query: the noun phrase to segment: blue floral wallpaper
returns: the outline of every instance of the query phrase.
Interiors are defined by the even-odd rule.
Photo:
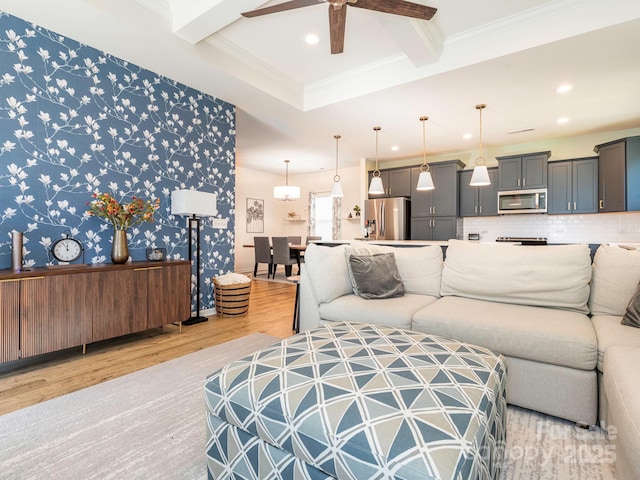
[[[201,309],[213,307],[212,277],[233,270],[235,207],[235,106],[115,57],[4,13],[0,11],[0,269],[11,268],[11,230],[23,232],[25,265],[39,267],[55,263],[49,252],[53,241],[66,235],[79,239],[85,245],[84,263],[110,263],[112,226],[100,219],[85,214],[93,192],[106,192],[127,202],[134,195],[161,202],[153,223],[144,223],[128,230],[129,249],[132,260],[144,260],[146,247],[164,247],[169,258],[188,258],[188,232],[185,218],[170,215],[170,194],[174,189],[191,188],[217,194],[218,217],[228,219],[228,229],[213,229],[212,219],[203,219],[201,237]]]

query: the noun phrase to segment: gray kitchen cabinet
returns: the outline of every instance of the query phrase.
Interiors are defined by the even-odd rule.
[[[408,166],[407,168],[393,169],[389,170],[388,191],[388,197],[411,197],[411,170]]]
[[[458,236],[458,221],[457,217],[415,217],[411,219],[411,239],[414,240],[441,241],[445,241],[451,239],[456,239]]]
[[[598,213],[598,157],[593,157],[555,162],[550,162],[548,166],[548,214],[557,214]]]
[[[434,216],[445,217],[458,215],[458,171],[464,168],[465,164],[459,160],[448,161],[429,164],[430,169],[435,189],[427,191],[417,191],[416,188],[421,166],[411,168],[411,217]]]
[[[402,197],[411,197],[411,167],[404,167],[402,168],[380,170],[380,176],[383,182],[384,194],[369,195],[369,199],[379,198]],[[368,185],[370,184],[373,172],[368,172]]]
[[[634,136],[595,146],[594,151],[599,154],[598,211],[602,213],[609,212],[640,210],[640,190],[638,186],[640,182],[640,136]]]
[[[521,155],[496,157],[499,163],[498,172],[498,189],[502,191],[539,188],[547,188],[547,164],[551,151]]]
[[[497,195],[498,187],[497,183],[498,177],[498,168],[488,168],[489,177],[492,184],[485,186],[473,186],[469,185],[474,170],[466,170],[459,172],[459,188],[460,192],[459,199],[459,206],[460,216],[464,217],[479,216],[493,216],[497,215]]]

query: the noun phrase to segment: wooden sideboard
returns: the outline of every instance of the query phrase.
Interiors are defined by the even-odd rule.
[[[10,270],[0,270],[0,363],[73,347],[173,323],[179,323],[189,318],[191,307],[190,281],[191,269],[189,261],[167,261],[158,262],[133,262],[122,265],[102,264],[41,268],[15,273]]]

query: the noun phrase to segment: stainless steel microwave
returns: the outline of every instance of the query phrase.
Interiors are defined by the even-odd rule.
[[[517,190],[511,191],[498,191],[498,214],[512,214],[535,213],[547,213],[547,188],[542,189]]]

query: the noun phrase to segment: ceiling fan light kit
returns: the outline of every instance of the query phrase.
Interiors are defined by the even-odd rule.
[[[329,22],[331,53],[336,55],[344,52],[344,46],[347,6],[424,20],[430,20],[435,14],[438,9],[402,0],[292,0],[283,3],[242,13],[245,18],[251,18],[316,5],[320,3],[328,3],[329,11]]]

